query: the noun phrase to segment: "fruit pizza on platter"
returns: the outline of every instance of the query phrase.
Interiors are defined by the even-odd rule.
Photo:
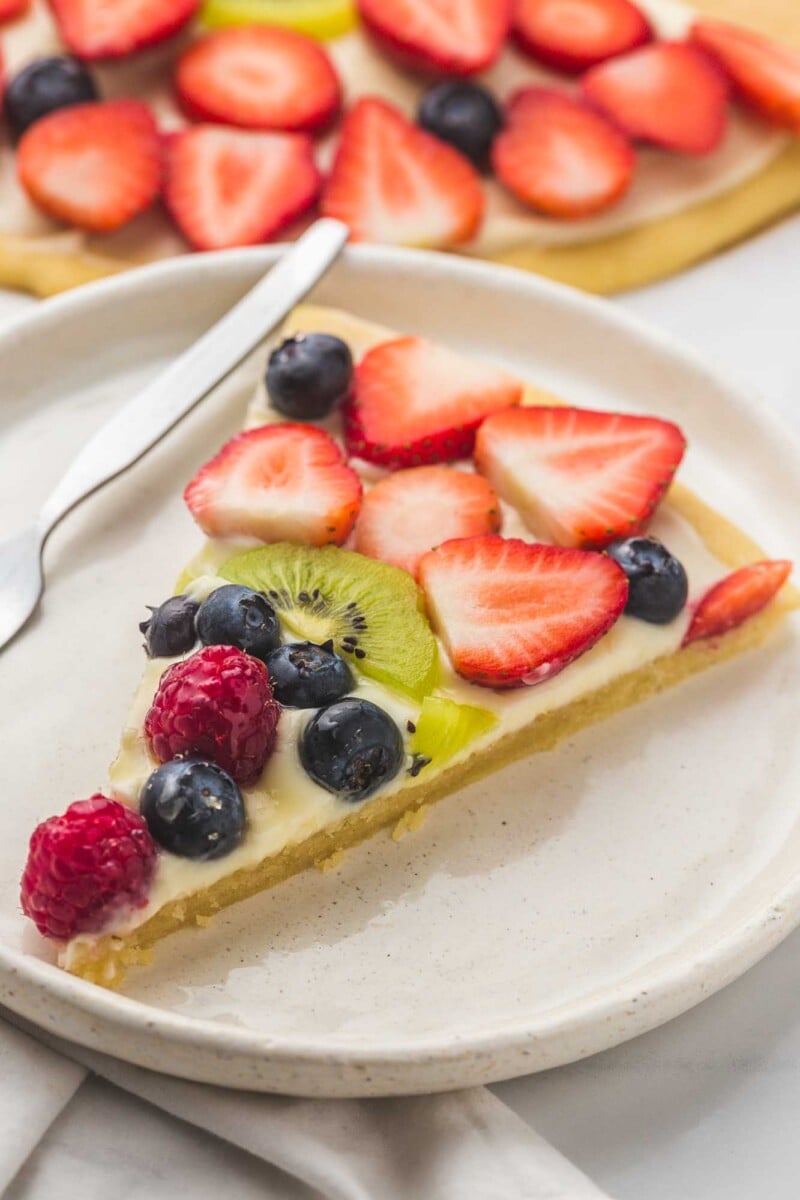
[[[105,790],[75,801],[34,830],[21,884],[21,908],[55,948],[61,967],[103,986],[118,986],[129,968],[149,961],[156,943],[175,931],[206,925],[222,909],[314,865],[327,863],[385,826],[414,827],[423,808],[523,756],[550,749],[582,728],[764,642],[797,603],[787,560],[769,558],[742,532],[676,480],[687,445],[680,427],[656,414],[590,410],[556,399],[493,365],[421,337],[403,336],[336,310],[304,306],[294,312],[274,343],[244,425],[208,462],[188,466],[184,500],[205,539],[171,590],[169,583],[142,623],[144,670]]]
[[[5,139],[0,176],[0,283],[47,294],[137,263],[188,251],[224,249],[292,236],[319,211],[348,221],[354,240],[443,249],[508,263],[605,293],[671,273],[759,228],[800,204],[800,51],[763,34],[773,28],[800,39],[800,17],[780,23],[786,0],[770,0],[758,6],[761,31],[747,29],[665,0],[206,0],[33,0],[0,0]]]

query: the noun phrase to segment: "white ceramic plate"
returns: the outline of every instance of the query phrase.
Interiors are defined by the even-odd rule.
[[[236,427],[261,361],[249,365],[136,469],[74,515],[48,548],[49,589],[41,617],[0,659],[3,800],[0,809],[0,1001],[47,1029],[138,1063],[192,1078],[253,1089],[317,1095],[374,1095],[445,1089],[540,1070],[601,1050],[665,1021],[728,982],[786,935],[800,918],[800,746],[796,734],[800,648],[793,636],[586,732],[557,751],[514,766],[436,807],[422,830],[397,844],[386,835],[351,853],[337,873],[308,873],[221,916],[212,927],[164,943],[154,967],[131,974],[125,996],[110,994],[56,971],[18,911],[17,882],[33,823],[102,785],[142,662],[137,625],[145,605],[162,599],[198,538],[179,501],[182,484]],[[430,255],[361,249],[348,254],[314,297],[400,329],[419,331],[494,357],[580,404],[638,409],[676,419],[689,435],[691,449],[682,476],[779,554],[797,554],[798,454],[793,437],[758,405],[665,339],[604,304],[522,274]],[[49,303],[0,340],[0,510],[4,527],[23,523],[88,431],[250,287],[275,250],[188,259],[144,270]]]

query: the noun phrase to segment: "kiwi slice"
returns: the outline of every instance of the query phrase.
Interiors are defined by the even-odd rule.
[[[464,705],[441,697],[425,696],[409,749],[416,758],[440,765],[451,759],[474,740],[497,725],[498,717],[494,712],[478,706]]]
[[[349,32],[358,23],[354,0],[205,0],[201,12],[202,23],[210,27],[224,27],[247,24],[260,24],[284,26],[318,39],[330,39]]]
[[[322,644],[331,639],[339,653],[363,674],[420,700],[434,687],[438,676],[438,655],[436,642],[422,611],[422,596],[409,573],[393,566],[334,546],[315,548],[293,543],[274,543],[230,557],[218,571],[225,579],[264,592],[277,611],[284,627],[301,640]]]

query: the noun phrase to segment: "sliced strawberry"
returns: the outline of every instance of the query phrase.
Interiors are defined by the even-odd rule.
[[[500,528],[501,516],[497,497],[487,481],[478,475],[443,466],[429,466],[400,471],[378,482],[365,496],[356,528],[356,548],[360,553],[399,566],[415,576],[421,555],[446,540],[496,532]]]
[[[562,545],[601,548],[613,540],[642,530],[659,504],[682,458],[686,444],[682,432],[674,424],[659,419],[564,407],[530,407],[493,415],[481,426],[476,440],[475,459],[478,468],[488,479],[500,496],[518,509],[532,533]]]
[[[167,146],[165,200],[184,237],[197,249],[210,250],[257,244],[269,239],[312,206],[319,192],[320,177],[314,161],[310,139],[302,134],[261,134],[224,129],[211,125],[193,127],[172,136]]]
[[[263,426],[243,432],[225,444],[217,455],[200,469],[183,493],[192,515],[207,535],[214,537],[248,535],[266,542],[293,541],[317,546],[344,543],[352,530],[361,504],[362,486],[356,473],[345,464],[339,447],[327,433],[314,426],[288,423]]]
[[[710,54],[719,63],[740,97],[764,117],[800,135],[800,53],[796,50],[769,40],[752,31],[722,22],[701,20],[694,23],[691,33],[692,41]]]
[[[522,202],[550,215],[563,218],[580,218],[602,211],[620,200],[631,183],[635,167],[635,156],[629,140],[603,116],[580,101],[562,93],[540,88],[529,88],[517,93],[508,106],[506,127],[493,143],[492,160],[498,179]]]
[[[269,131],[319,130],[331,121],[340,107],[341,93],[338,77],[325,50],[310,38],[278,27],[252,26],[223,30],[202,37],[187,49],[177,62],[175,85],[180,103],[190,117],[246,128]]]
[[[582,84],[584,96],[605,113],[629,136],[675,151],[699,155],[710,153],[720,144],[726,129],[728,88],[724,75],[710,56],[695,46],[677,42],[662,42],[647,46],[593,68],[585,75]]]
[[[174,35],[190,21],[198,10],[201,0],[48,0],[62,38],[70,50],[79,57],[88,60],[112,59],[126,56]]]
[[[425,70],[463,75],[481,71],[490,66],[498,57],[508,32],[511,18],[511,0],[357,0],[359,11],[365,26],[389,52],[400,57],[409,66]]]
[[[0,22],[3,22],[14,19],[27,11],[30,6],[31,0],[0,0]]]
[[[784,560],[758,562],[738,569],[715,585],[702,597],[695,611],[683,644],[687,645],[697,640],[718,636],[741,624],[761,610],[774,598],[788,578],[792,569],[792,563]]]
[[[423,556],[418,570],[432,624],[444,643],[456,671],[475,684],[495,688],[537,684],[553,676],[597,642],[623,614],[629,585],[622,569],[607,556],[580,550],[536,544],[491,535],[449,541]]]
[[[34,123],[25,133],[17,146],[17,171],[21,183],[36,205],[51,216],[92,232],[112,232],[152,205],[161,187],[162,149],[158,129],[148,106],[137,100],[120,100],[77,105],[53,112]]]
[[[651,40],[653,33],[648,20],[630,0],[517,0],[512,21],[513,36],[522,49],[539,61],[565,72],[579,73],[605,60],[630,51]]]
[[[366,354],[356,370],[353,396],[345,407],[345,438],[349,454],[393,469],[458,460],[469,456],[474,445],[475,431],[485,416],[521,402],[522,386],[499,368],[465,358],[443,347],[413,336],[381,343]]]
[[[376,98],[358,100],[345,119],[333,167],[321,199],[324,214],[344,220],[351,228],[353,240],[391,243],[422,247],[444,247],[468,240],[477,233],[485,210],[483,189],[477,172],[461,154],[407,120],[399,110]]]

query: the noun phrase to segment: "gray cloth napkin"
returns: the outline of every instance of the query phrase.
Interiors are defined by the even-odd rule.
[[[90,1072],[154,1106],[277,1167],[327,1200],[604,1200],[605,1194],[486,1089],[479,1088],[438,1096],[359,1101],[300,1100],[217,1088],[167,1077],[55,1039],[10,1015],[0,1026],[0,1096],[4,1118],[0,1126],[0,1193],[6,1188]]]

